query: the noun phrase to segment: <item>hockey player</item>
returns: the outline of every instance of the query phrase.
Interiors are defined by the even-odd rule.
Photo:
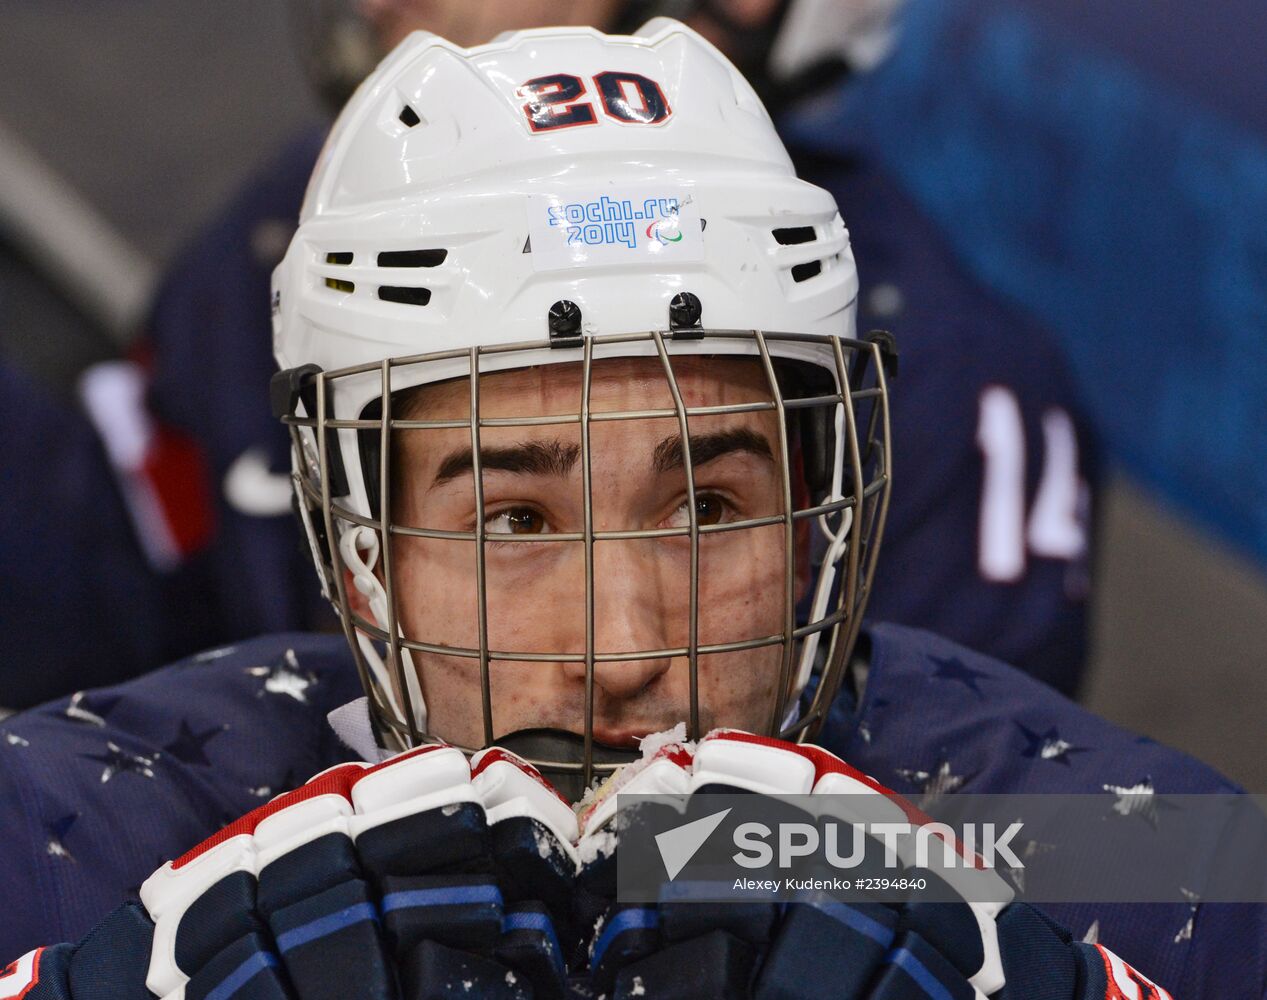
[[[887,391],[890,339],[852,337],[857,283],[847,234],[829,194],[796,178],[759,100],[730,64],[681,24],[657,20],[632,39],[579,29],[525,32],[470,51],[418,34],[389,57],[345,110],[319,162],[294,241],[276,275],[274,407],[291,428],[300,513],[319,576],[342,617],[346,637],[281,636],[214,651],[114,690],[90,693],[8,721],[0,738],[5,883],[19,900],[4,928],[7,952],[81,934],[130,888],[141,893],[79,944],[31,953],[11,966],[0,995],[237,996],[394,995],[484,995],[558,994],[566,971],[603,993],[673,995],[674,974],[711,995],[965,996],[1166,996],[1107,952],[1078,946],[1030,909],[964,910],[935,927],[911,911],[866,920],[817,907],[771,911],[742,933],[729,910],[688,932],[664,910],[608,911],[597,933],[575,905],[603,889],[568,867],[576,819],[538,778],[579,788],[637,757],[639,738],[680,723],[691,741],[721,726],[765,735],[713,734],[669,761],[686,775],[772,792],[797,773],[814,789],[831,776],[910,791],[1234,791],[1200,763],[1117,730],[1007,667],[926,633],[860,623],[878,555],[891,476]],[[1200,905],[1064,907],[1052,911],[1080,937],[1090,931],[1177,996],[1263,990],[1261,908]],[[838,961],[832,978],[809,984],[799,974],[811,954]],[[215,832],[235,816],[325,767],[329,773]],[[753,786],[757,762],[773,760],[777,781]]]
[[[770,106],[780,130],[798,137],[789,150],[800,174],[832,192],[854,231],[860,274],[858,329],[891,329],[902,346],[902,383],[892,402],[893,431],[902,443],[894,467],[905,486],[892,499],[890,543],[872,594],[871,612],[880,620],[927,628],[1006,661],[1073,696],[1085,658],[1090,506],[1098,481],[1094,442],[1059,350],[1049,332],[1007,306],[963,271],[945,241],[867,149],[827,153],[798,129],[799,109],[849,81],[823,70],[832,57],[855,74],[871,70],[891,30],[892,3],[745,3],[743,19],[726,17],[727,3],[665,5],[644,0],[533,4],[377,0],[367,3],[321,1],[297,5],[312,12],[312,32],[302,40],[306,63],[341,100],[360,76],[332,82],[331,72],[347,72],[350,36],[389,48],[412,29],[427,29],[466,45],[485,41],[500,29],[564,23],[626,24],[631,31],[662,7],[696,14],[726,51],[775,98]],[[216,536],[197,569],[207,571],[208,607],[225,639],[271,631],[322,627],[326,622],[290,528],[284,477],[288,441],[260,398],[229,391],[251,378],[262,384],[271,370],[266,319],[260,308],[325,130],[316,129],[286,146],[170,270],[156,301],[149,330],[155,361],[151,399],[159,417],[195,435],[208,454],[217,510]],[[814,68],[797,81],[779,76],[778,65],[805,63]],[[959,484],[949,495],[942,488],[948,478]]]

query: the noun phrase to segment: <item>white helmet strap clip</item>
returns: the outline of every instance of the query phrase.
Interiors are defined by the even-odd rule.
[[[391,617],[388,610],[388,597],[381,581],[374,570],[378,562],[380,547],[379,535],[372,529],[362,526],[353,526],[340,535],[339,549],[344,564],[351,573],[353,586],[367,600],[374,623],[386,631]],[[356,630],[358,646],[397,718],[403,722],[406,716],[398,698],[396,679],[375,642],[362,631]],[[399,652],[410,701],[414,707],[414,724],[420,732],[426,732],[427,710],[409,649],[401,648]]]

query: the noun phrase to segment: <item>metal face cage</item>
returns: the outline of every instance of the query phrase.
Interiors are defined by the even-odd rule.
[[[690,337],[655,332],[586,337],[581,345],[562,349],[548,341],[479,346],[392,359],[326,372],[312,366],[280,373],[274,380],[274,404],[292,433],[297,503],[324,589],[341,618],[382,744],[393,751],[436,740],[416,665],[430,658],[477,667],[483,745],[511,745],[495,724],[495,677],[502,663],[566,666],[583,679],[583,716],[566,727],[574,735],[540,756],[524,753],[548,776],[582,786],[638,754],[610,753],[595,739],[595,667],[666,659],[687,670],[686,696],[676,709],[690,739],[698,739],[710,705],[701,705],[700,660],[724,654],[766,655],[778,675],[764,715],[764,734],[799,741],[815,737],[842,682],[871,586],[891,485],[887,365],[892,362],[887,336],[865,340],[773,332],[694,330]],[[524,544],[579,548],[584,592],[575,609],[583,618],[583,649],[507,649],[490,642],[489,547]],[[485,440],[495,429],[553,429],[568,435],[579,476],[579,519],[568,530],[519,534],[490,532],[486,501]],[[616,541],[683,546],[685,540],[684,635],[658,649],[600,649],[596,616],[596,546]],[[684,482],[685,524],[596,526],[593,436],[611,421],[657,421],[676,432],[674,466]],[[709,601],[708,576],[702,572],[701,546],[720,533],[763,531],[781,535],[780,623],[760,634],[715,641],[701,635],[701,602]],[[708,421],[749,414],[770,426],[777,509],[701,524],[698,465],[690,436]],[[471,528],[405,523],[395,510],[403,469],[395,469],[402,435],[440,432],[470,444],[465,461],[472,482],[474,519]],[[400,584],[401,546],[414,540],[463,546],[474,594],[468,643],[410,632],[406,625],[411,597]],[[489,414],[480,393],[494,373],[568,363],[579,376],[579,405],[564,412]],[[761,374],[759,399],[690,406],[676,366],[695,360],[746,358]],[[666,406],[594,407],[595,371],[615,358],[638,358],[662,379]],[[435,385],[462,391],[461,415],[419,419],[406,406],[410,391]],[[553,615],[560,609],[533,606],[531,593],[517,594],[519,614]],[[478,738],[454,743],[469,753],[482,748]],[[798,580],[810,582],[798,596]]]

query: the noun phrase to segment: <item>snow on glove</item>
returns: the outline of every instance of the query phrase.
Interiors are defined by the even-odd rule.
[[[785,904],[763,899],[711,903],[688,899],[689,887],[664,883],[655,906],[616,904],[613,819],[616,795],[608,793],[583,814],[577,901],[599,916],[589,946],[594,991],[619,1000],[629,997],[679,997],[832,998],[972,1000],[988,996],[1005,1000],[1169,1000],[1162,992],[1107,950],[1073,943],[1067,933],[1027,904],[909,901],[900,904],[846,903],[810,891]],[[893,822],[917,825],[930,821],[910,803],[824,749],[731,731],[717,731],[695,747],[669,742],[612,783],[623,793],[666,794],[737,791],[777,795],[877,795],[891,802]],[[994,872],[966,867],[934,874],[963,897],[1011,899],[1011,893]],[[1133,992],[1121,982],[1147,983]],[[899,845],[899,859],[912,860]]]

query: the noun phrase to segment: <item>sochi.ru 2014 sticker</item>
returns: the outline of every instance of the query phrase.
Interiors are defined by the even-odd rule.
[[[535,269],[542,270],[617,263],[698,261],[703,259],[703,238],[701,222],[692,197],[685,191],[651,187],[562,192],[528,197],[529,247]]]

